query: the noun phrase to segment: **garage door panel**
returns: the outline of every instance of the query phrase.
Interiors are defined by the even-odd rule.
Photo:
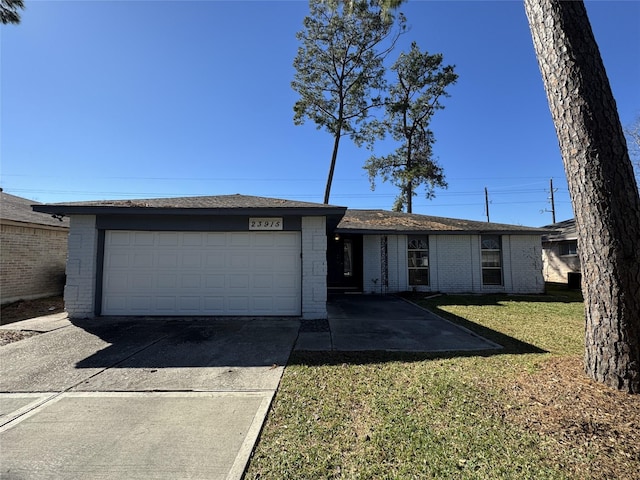
[[[225,268],[225,255],[221,253],[206,253],[205,256],[205,262],[204,262],[207,267],[216,268]]]
[[[152,305],[152,296],[130,296],[128,299],[128,306],[133,313],[143,314],[151,309]]]
[[[179,232],[161,232],[157,234],[158,242],[158,246],[179,246]]]
[[[297,277],[290,275],[275,275],[273,284],[275,289],[278,290],[290,289],[294,289],[298,281]]]
[[[230,233],[227,238],[227,246],[234,247],[249,247],[251,244],[250,234],[247,232],[238,232],[236,233]]]
[[[108,315],[299,315],[301,308],[300,232],[137,232],[107,231],[105,237],[102,313]]]
[[[247,251],[240,253],[232,253],[228,255],[228,266],[234,269],[245,269],[247,270],[251,267],[249,262],[250,258]]]
[[[181,288],[186,289],[200,290],[201,285],[201,276],[197,274],[185,274],[181,276]]]
[[[115,268],[119,268],[121,267],[125,268],[129,266],[130,262],[128,253],[111,253],[105,256],[105,267]]]
[[[151,291],[154,286],[154,276],[149,273],[147,274],[136,274],[131,276],[131,283],[127,286],[135,290],[140,290]]]
[[[134,245],[139,246],[154,246],[156,237],[153,232],[135,232],[133,236]]]
[[[273,287],[273,274],[254,274],[252,277],[252,287],[259,289],[266,289],[271,290]]]
[[[157,296],[156,299],[156,305],[155,303],[156,309],[160,312],[167,312],[169,315],[176,311],[176,296]]]
[[[116,231],[111,233],[110,244],[116,246],[126,246],[130,245],[132,233],[130,232],[124,232]]]
[[[134,267],[143,267],[150,268],[154,266],[154,255],[151,253],[137,253],[132,256],[132,262]]]
[[[250,298],[247,296],[235,296],[231,295],[226,297],[226,310],[231,314],[242,314],[242,312],[250,311]]]
[[[175,274],[159,274],[156,276],[157,282],[157,286],[158,290],[163,290],[170,289],[174,290],[177,286],[177,279]]]
[[[250,282],[250,278],[249,274],[232,274],[227,277],[228,281],[227,285],[229,289],[233,290],[234,289],[239,289],[246,290],[249,286]]]
[[[262,252],[257,252],[254,257],[254,262],[253,266],[255,270],[253,271],[272,271],[274,267],[274,259],[273,254],[266,253]]]

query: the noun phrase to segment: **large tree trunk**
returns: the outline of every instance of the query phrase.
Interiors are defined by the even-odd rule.
[[[573,205],[577,227],[579,252],[582,269],[586,324],[585,335],[585,369],[590,377],[617,389],[640,394],[640,199],[615,102],[583,2],[551,0],[524,0],[535,49],[558,138]]]

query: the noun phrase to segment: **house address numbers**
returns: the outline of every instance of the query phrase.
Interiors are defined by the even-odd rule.
[[[283,217],[249,217],[249,230],[283,230]]]

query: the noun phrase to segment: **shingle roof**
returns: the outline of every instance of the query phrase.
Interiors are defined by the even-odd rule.
[[[236,194],[232,195],[185,197],[124,200],[106,200],[49,204],[36,207],[38,211],[65,214],[98,213],[103,212],[124,214],[171,213],[189,214],[194,213],[240,214],[244,211],[275,211],[292,210],[309,212],[314,210],[318,215],[327,214],[340,214],[347,208],[323,204]]]
[[[344,233],[409,233],[416,232],[439,233],[504,233],[533,234],[542,235],[546,231],[537,228],[495,223],[413,214],[380,210],[365,210],[349,209],[338,225],[337,231]]]
[[[68,227],[69,223],[68,219],[60,220],[54,218],[49,214],[34,212],[31,206],[39,203],[29,199],[12,195],[4,192],[0,192],[0,218],[3,220],[8,220],[16,222],[43,225],[59,227]]]
[[[547,235],[543,236],[543,241],[552,241],[573,240],[577,240],[577,233],[575,219],[570,219],[563,221],[559,222],[542,227],[547,230],[554,231]]]

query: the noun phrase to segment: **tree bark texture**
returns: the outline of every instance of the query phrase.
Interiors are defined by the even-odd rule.
[[[640,393],[640,198],[616,106],[603,63],[582,1],[538,0],[524,0],[534,45],[558,139],[566,173],[577,226],[579,255],[582,267],[582,285],[585,304],[585,370],[590,377],[614,388],[632,393]]]

